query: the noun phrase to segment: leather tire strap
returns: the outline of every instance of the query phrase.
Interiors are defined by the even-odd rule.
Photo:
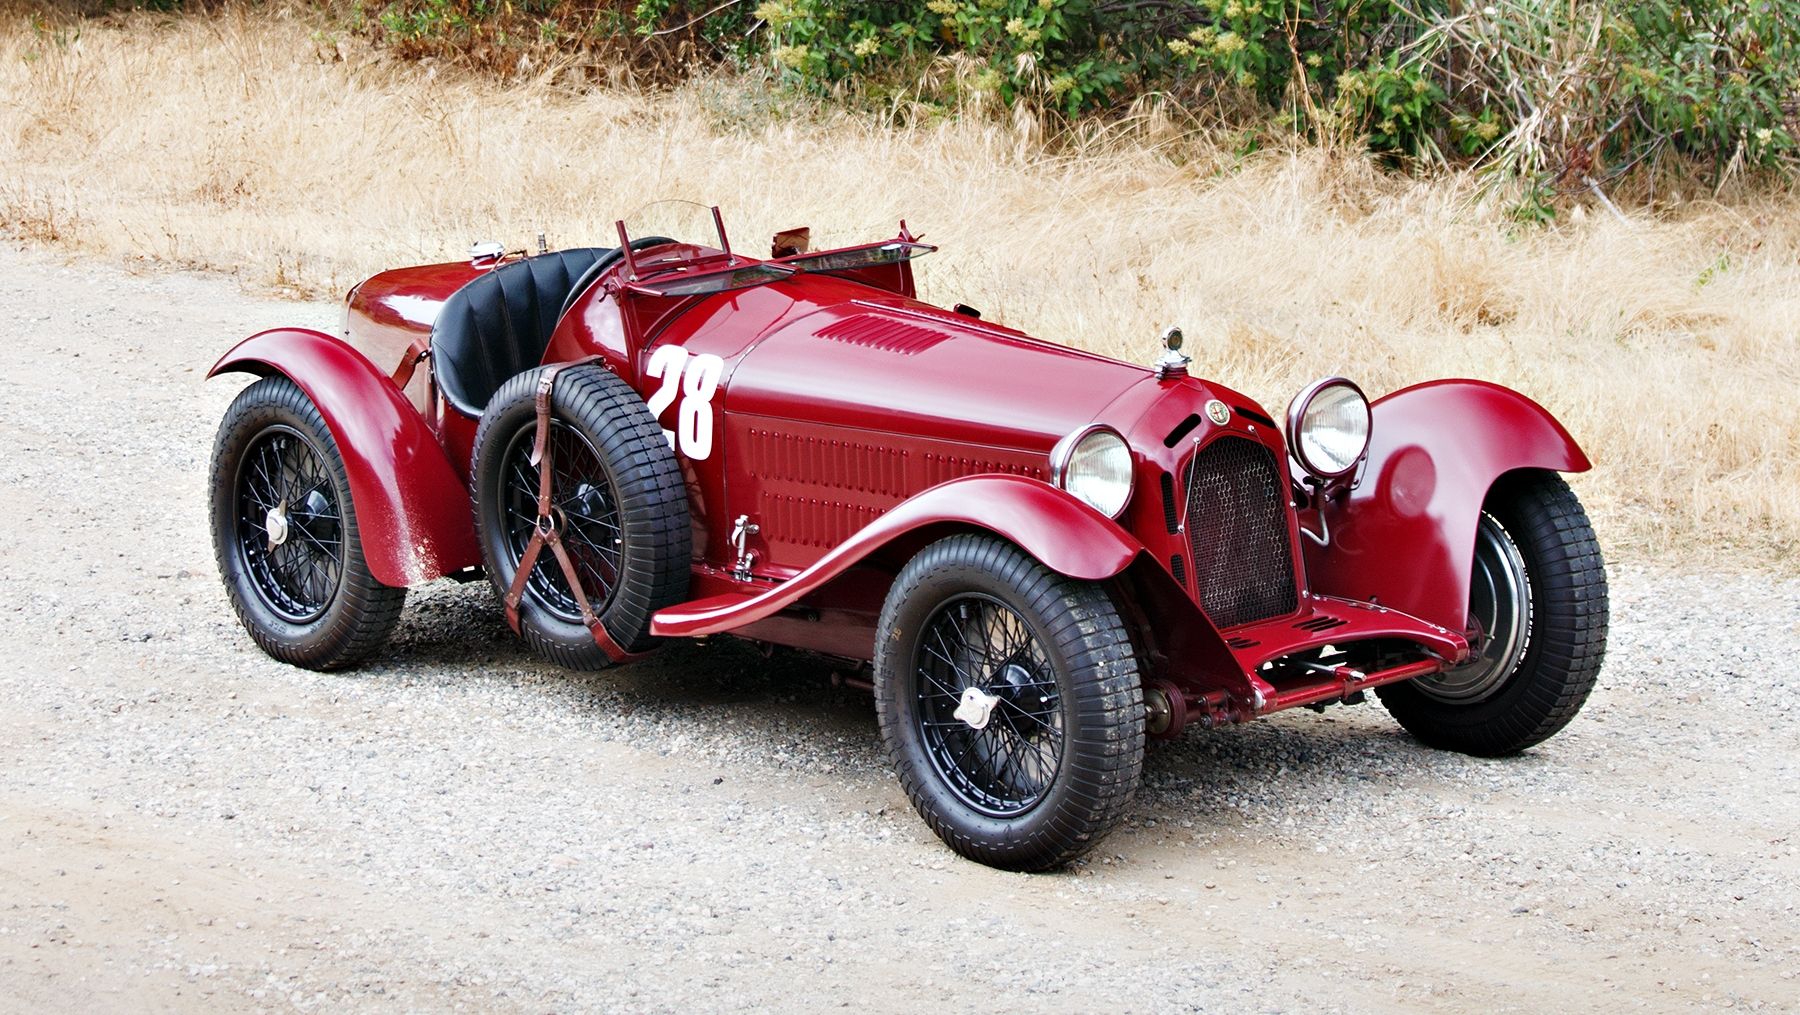
[[[396,388],[404,391],[414,374],[418,364],[430,355],[430,349],[425,339],[416,337],[410,344],[404,357],[392,375],[391,379]]]
[[[552,396],[556,377],[564,369],[601,359],[595,356],[546,367],[540,376],[535,395],[537,431],[529,462],[540,469],[535,530],[522,555],[504,601],[506,621],[516,634],[520,631],[519,606],[523,598],[528,578],[544,548],[548,546],[561,569],[580,611],[582,622],[595,642],[614,664],[640,658],[642,654],[627,652],[615,641],[592,609],[573,562],[561,540],[559,527],[553,512],[552,485],[553,463],[549,437],[552,409]]]

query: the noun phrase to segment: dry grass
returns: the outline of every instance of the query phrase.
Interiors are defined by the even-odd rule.
[[[478,236],[522,246],[541,229],[562,245],[609,241],[613,219],[656,197],[720,202],[742,246],[802,222],[827,242],[883,235],[902,216],[945,249],[921,265],[927,296],[967,302],[1045,337],[1144,361],[1161,324],[1184,324],[1202,370],[1279,408],[1303,380],[1332,371],[1358,377],[1373,394],[1434,376],[1481,376],[1519,387],[1558,413],[1600,466],[1579,482],[1614,552],[1728,554],[1749,562],[1776,550],[1790,567],[1800,540],[1800,208],[1792,194],[1748,195],[1623,224],[1602,213],[1511,239],[1499,212],[1473,205],[1471,180],[1407,181],[1319,151],[1267,153],[1239,161],[1195,138],[1155,141],[1147,130],[1055,157],[1020,145],[1008,126],[970,121],[897,129],[840,118],[769,115],[728,88],[698,84],[676,94],[563,93],[547,85],[511,88],[344,51],[297,22],[240,16],[44,33],[16,15],[0,22],[0,228],[86,252],[234,272],[252,286],[336,294],[360,276],[395,263],[453,258]]]

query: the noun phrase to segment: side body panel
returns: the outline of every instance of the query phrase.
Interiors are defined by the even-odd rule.
[[[653,623],[653,633],[666,636],[695,636],[724,632],[773,615],[810,595],[887,545],[920,532],[979,529],[992,532],[1014,542],[1057,572],[1088,581],[1106,580],[1122,572],[1142,550],[1138,542],[1118,525],[1064,492],[1039,481],[1004,475],[977,475],[941,484],[884,514],[836,546],[799,577],[771,586],[758,594],[726,593],[659,612]]]
[[[346,299],[345,341],[391,376],[415,341],[427,341],[442,304],[456,290],[486,272],[491,265],[474,265],[464,261],[388,270],[371,277],[353,288]],[[420,365],[405,389],[410,401],[428,420],[433,419],[428,365]]]
[[[323,415],[345,463],[365,556],[376,579],[389,586],[409,586],[480,563],[467,490],[424,419],[379,367],[338,338],[305,329],[277,329],[250,336],[227,353],[209,370],[208,377],[228,372],[286,375],[307,394]]]
[[[769,285],[676,301],[619,291],[609,278],[580,298],[553,335],[545,360],[564,361],[597,354],[641,393],[670,434],[697,421],[709,428],[708,454],[690,456],[691,444],[672,439],[687,480],[699,561],[727,568],[736,560],[730,537],[735,518],[746,515],[758,529],[748,540],[758,577],[786,579],[815,563],[827,550],[902,501],[944,481],[987,472],[1044,477],[1051,444],[1146,374],[1141,368],[1040,342],[1020,333],[926,305],[849,278],[804,273]],[[693,367],[714,357],[717,381],[696,406]],[[654,319],[653,332],[640,339],[634,329]]]
[[[1396,391],[1374,402],[1369,456],[1361,482],[1348,497],[1326,508],[1331,537],[1329,547],[1305,544],[1307,570],[1314,592],[1384,605],[1460,633],[1466,628],[1475,535],[1484,500],[1496,480],[1515,469],[1585,472],[1591,465],[1572,437],[1547,411],[1526,396],[1492,383],[1468,380],[1440,380]]]

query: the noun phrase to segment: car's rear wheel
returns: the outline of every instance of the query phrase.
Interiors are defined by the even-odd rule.
[[[1608,595],[1603,561],[1590,523],[1573,490],[1556,474],[1530,472],[1507,477],[1490,493],[1477,533],[1470,597],[1470,625],[1475,634],[1471,659],[1444,673],[1377,689],[1386,708],[1407,731],[1431,746],[1485,756],[1501,756],[1519,752],[1556,734],[1575,717],[1592,690],[1603,661],[1608,623]]]
[[[244,388],[228,409],[216,439],[211,469],[213,533],[216,559],[233,607],[252,638],[269,655],[284,662],[320,670],[345,668],[361,660],[385,641],[398,620],[406,590],[383,585],[374,578],[364,558],[344,463],[329,429],[312,401],[288,378],[273,375]]]
[[[527,577],[519,607],[520,631],[533,650],[552,662],[575,669],[598,669],[612,661],[584,624],[579,594],[616,644],[631,653],[652,647],[649,625],[655,611],[684,600],[691,566],[691,531],[682,471],[654,418],[632,387],[599,365],[563,368],[554,381],[548,449],[552,470],[553,513],[560,538],[577,572],[579,590],[572,587],[552,551],[541,552]],[[472,485],[480,539],[487,573],[503,598],[510,589],[536,527],[540,469],[530,460],[537,434],[536,395],[541,369],[525,372],[504,383],[485,410],[477,433]]]
[[[1118,610],[1103,587],[1061,577],[998,537],[971,534],[948,537],[923,549],[901,572],[888,595],[879,622],[875,669],[876,703],[883,739],[909,798],[934,831],[958,853],[982,863],[1013,870],[1041,870],[1059,866],[1092,848],[1121,818],[1141,779],[1145,716],[1138,663]]]

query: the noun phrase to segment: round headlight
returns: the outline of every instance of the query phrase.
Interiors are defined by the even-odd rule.
[[[1125,440],[1113,430],[1099,426],[1091,426],[1070,434],[1057,444],[1051,453],[1052,479],[1055,484],[1109,517],[1117,518],[1129,501],[1133,483],[1131,454]]]
[[[1290,405],[1287,418],[1287,438],[1292,453],[1307,472],[1325,479],[1337,478],[1352,471],[1368,448],[1371,423],[1370,407],[1361,390],[1349,380],[1333,377],[1316,382],[1300,393]]]

